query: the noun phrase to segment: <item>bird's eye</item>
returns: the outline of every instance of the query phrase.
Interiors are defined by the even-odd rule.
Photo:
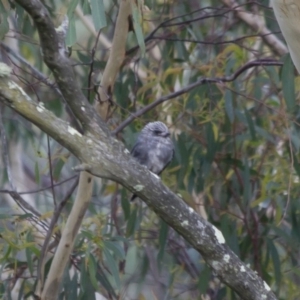
[[[154,130],[154,134],[156,135],[160,135],[162,132],[159,130]]]

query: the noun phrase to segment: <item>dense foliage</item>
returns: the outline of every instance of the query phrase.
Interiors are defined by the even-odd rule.
[[[176,148],[174,160],[162,176],[162,180],[200,214],[221,230],[230,248],[265,280],[280,299],[299,299],[299,210],[298,191],[300,168],[298,153],[300,148],[298,91],[294,68],[284,44],[279,48],[266,39],[271,37],[279,43],[284,43],[268,1],[257,2],[207,1],[157,1],[138,1],[133,22],[134,31],[129,36],[125,61],[109,100],[113,103],[108,120],[109,126],[130,149],[139,130],[149,121],[160,120],[166,123],[170,129]],[[95,185],[93,196],[62,283],[61,299],[100,299],[100,294],[110,299],[201,299],[237,299],[236,295],[219,281],[204,263],[200,255],[140,201],[130,205],[130,193],[117,184],[98,180]],[[47,272],[55,246],[71,206],[77,184],[77,176],[72,169],[78,162],[72,155],[29,122],[7,108],[2,107],[1,129],[3,160],[1,167],[1,254],[1,298],[30,296],[34,290],[37,276],[38,260],[52,213],[59,202],[63,207],[49,249],[49,257],[45,267]],[[109,54],[118,10],[118,1],[89,1],[82,0],[60,1],[50,0],[45,3],[58,27],[67,13],[70,23],[66,41],[79,84],[90,102],[98,101],[97,90]],[[37,32],[31,20],[21,7],[14,3],[0,1],[1,60],[11,65],[16,79],[30,96],[64,119],[74,121],[53,81],[52,76],[43,62]],[[240,10],[272,32],[265,34],[241,17]],[[13,201],[20,196],[33,207],[37,213]]]

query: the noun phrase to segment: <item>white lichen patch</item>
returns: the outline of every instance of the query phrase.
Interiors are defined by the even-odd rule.
[[[185,220],[180,224],[183,226],[188,226],[189,224],[190,223],[186,220]]]
[[[124,150],[125,155],[126,154],[130,154],[130,152],[126,147]]]
[[[264,281],[264,288],[268,291],[272,290],[271,289],[268,284]]]
[[[66,16],[65,14],[64,19],[59,27],[55,28],[56,32],[61,33],[65,34],[63,35],[65,36],[67,32],[69,25],[69,19],[67,15]]]
[[[261,295],[261,299],[263,300],[268,298],[267,297],[266,295]]]
[[[25,92],[21,87],[14,82],[13,81],[9,81],[8,83],[8,87],[11,89],[15,89],[20,91],[21,94],[25,97],[27,101],[31,101],[31,99]]]
[[[223,235],[220,230],[218,230],[214,225],[213,228],[215,232],[215,236],[218,241],[220,244],[224,244],[225,242],[224,236]]]
[[[82,106],[81,109],[83,111],[85,111],[85,107]]]
[[[227,264],[230,260],[230,256],[227,254],[225,254],[223,258],[223,259]]]
[[[212,261],[212,263],[211,264],[213,269],[215,270],[219,270],[221,266],[219,262],[217,261]]]
[[[68,129],[67,129],[70,134],[73,135],[77,135],[81,137],[82,136],[77,130],[70,126],[68,126]]]
[[[240,268],[240,272],[246,272],[246,270],[244,266],[241,266]]]
[[[203,225],[198,219],[197,224],[198,228],[203,229]]]
[[[137,191],[142,191],[144,188],[144,186],[142,185],[135,185],[133,188]]]
[[[94,142],[90,139],[89,139],[85,142],[88,144],[92,144]]]
[[[42,112],[45,110],[44,105],[44,103],[43,102],[39,102],[38,106],[36,106],[37,111],[41,113]]]
[[[0,63],[0,77],[6,77],[10,75],[12,70],[8,65],[4,63]]]
[[[194,211],[195,210],[191,207],[188,208],[190,213],[193,213]]]

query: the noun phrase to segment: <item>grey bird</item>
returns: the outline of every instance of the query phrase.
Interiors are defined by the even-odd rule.
[[[148,123],[141,131],[133,148],[131,154],[139,163],[147,167],[151,172],[155,174],[160,175],[167,166],[171,161],[174,155],[174,146],[172,141],[170,137],[170,133],[167,126],[163,122],[157,121]],[[131,202],[137,197],[135,194],[131,197]]]

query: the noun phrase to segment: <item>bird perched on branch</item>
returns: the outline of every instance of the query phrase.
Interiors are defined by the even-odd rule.
[[[148,123],[141,131],[133,148],[131,154],[139,163],[147,167],[151,172],[155,174],[160,175],[167,166],[171,161],[174,155],[174,146],[172,141],[170,137],[170,133],[167,126],[163,123],[159,121]],[[137,197],[135,194],[131,197],[131,202]]]

